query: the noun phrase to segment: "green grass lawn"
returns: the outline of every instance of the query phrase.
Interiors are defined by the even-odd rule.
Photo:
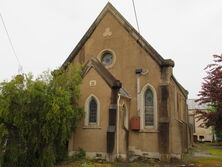
[[[204,157],[202,158],[198,158],[190,160],[188,161],[191,163],[197,164],[196,165],[196,167],[222,167],[222,158],[208,157]]]
[[[196,164],[197,167],[222,167],[222,148],[222,143],[198,143],[197,145],[196,143],[191,152],[191,154],[188,155],[190,156],[187,156],[187,160],[188,162]],[[200,152],[211,155],[208,157],[193,157],[192,159],[192,153],[195,153],[193,152]],[[216,156],[214,157],[209,157],[211,156]],[[221,156],[221,157],[217,157],[220,156]]]
[[[218,156],[222,156],[222,149],[218,150],[220,149],[211,149],[207,150],[207,152],[208,153],[212,155]]]
[[[222,143],[199,143],[194,145],[196,146],[192,149],[195,151],[202,151],[208,154],[216,156],[222,156]]]

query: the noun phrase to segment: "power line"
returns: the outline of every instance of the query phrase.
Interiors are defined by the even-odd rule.
[[[22,71],[22,66],[17,55],[14,47],[11,39],[7,30],[6,25],[3,18],[2,14],[0,12],[1,19],[6,33],[10,44],[14,55],[15,56],[18,63],[18,67],[19,65],[18,69],[18,73],[21,73]]]
[[[140,30],[137,16],[136,9],[135,5],[134,0],[132,0],[134,11],[135,16],[137,25],[138,32],[140,33]]]

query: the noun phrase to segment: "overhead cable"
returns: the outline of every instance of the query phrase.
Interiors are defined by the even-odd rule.
[[[136,21],[137,25],[138,32],[140,33],[140,30],[137,16],[136,9],[135,5],[134,0],[132,0],[134,11]]]
[[[4,28],[8,38],[10,44],[14,55],[15,56],[19,67],[18,68],[18,73],[21,73],[22,71],[22,66],[17,55],[14,47],[11,39],[7,30],[6,25],[3,18],[2,14],[0,12],[0,15]]]

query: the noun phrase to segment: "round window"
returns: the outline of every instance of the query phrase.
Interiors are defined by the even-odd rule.
[[[108,66],[112,64],[113,62],[113,56],[110,52],[106,52],[102,55],[101,59],[101,63],[105,66]]]

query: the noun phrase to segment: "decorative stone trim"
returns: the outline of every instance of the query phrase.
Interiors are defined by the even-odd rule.
[[[85,108],[84,106],[85,114],[84,127],[82,128],[99,128],[100,126],[100,102],[98,98],[93,94],[90,94],[86,100],[85,103]],[[97,122],[94,124],[89,124],[89,104],[91,97],[95,98],[97,103]]]
[[[110,37],[112,35],[112,31],[111,31],[110,27],[106,27],[108,28],[105,28],[105,30],[103,34],[103,37]]]
[[[160,132],[156,129],[142,129],[138,132],[145,133],[157,133]]]
[[[141,132],[153,132],[157,131],[157,124],[158,120],[157,120],[158,115],[157,110],[158,106],[157,105],[157,94],[155,89],[151,84],[147,83],[142,89],[140,93],[139,99],[140,105],[140,113],[139,113],[141,121],[140,119],[140,126]],[[154,126],[145,126],[144,123],[144,95],[147,88],[150,88],[152,90],[153,94],[154,110]]]
[[[100,52],[97,56],[97,58],[101,63],[101,59],[104,54],[104,53],[108,52],[112,54],[113,58],[113,60],[112,64],[111,64],[107,66],[104,67],[109,68],[110,68],[114,66],[116,61],[116,54],[115,53],[112,49],[108,48],[110,49],[105,49]]]

